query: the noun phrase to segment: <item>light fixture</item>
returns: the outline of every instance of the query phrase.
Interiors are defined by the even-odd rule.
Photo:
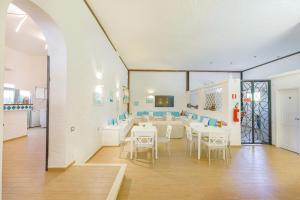
[[[118,90],[116,93],[116,97],[119,98],[120,94]]]
[[[48,50],[48,46],[49,45],[45,44],[45,50]]]
[[[19,31],[26,20],[28,16],[26,15],[27,16],[23,16],[25,17],[21,20],[16,29],[15,32],[19,32]]]
[[[103,78],[103,74],[100,72],[96,72],[96,78],[99,79],[99,80]]]
[[[120,87],[120,83],[118,82],[116,82],[116,89],[119,89]]]
[[[95,89],[95,92],[99,94],[102,94],[103,92],[103,85],[97,85]]]
[[[150,94],[153,94],[154,92],[154,90],[150,89],[149,89],[146,91]]]

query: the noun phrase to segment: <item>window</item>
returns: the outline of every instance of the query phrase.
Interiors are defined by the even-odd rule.
[[[7,83],[4,83],[4,91],[3,95],[4,95],[3,103],[6,104],[11,104],[15,103],[15,85]]]

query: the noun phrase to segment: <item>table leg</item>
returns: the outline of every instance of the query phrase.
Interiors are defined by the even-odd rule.
[[[131,133],[130,147],[130,158],[133,159],[133,142],[132,135]]]
[[[200,160],[201,154],[201,133],[198,133],[198,160]]]
[[[158,144],[157,139],[158,141],[157,133],[155,135],[155,158],[158,159],[158,147],[157,142]]]

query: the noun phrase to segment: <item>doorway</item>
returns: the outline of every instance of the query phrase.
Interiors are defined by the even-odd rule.
[[[298,153],[300,153],[299,146],[300,140],[299,119],[300,121],[299,114],[299,88],[289,89],[279,90],[277,94],[277,122],[278,146],[285,149]]]
[[[242,81],[241,88],[241,109],[242,107],[241,116],[241,140],[242,144],[271,144],[271,82],[268,80],[248,80],[246,81]]]

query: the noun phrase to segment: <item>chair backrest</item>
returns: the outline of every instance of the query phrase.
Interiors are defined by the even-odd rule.
[[[135,145],[139,147],[146,147],[153,146],[154,144],[154,132],[152,131],[136,131],[134,132],[135,140]]]
[[[167,126],[166,134],[166,138],[170,139],[171,137],[172,130],[172,126],[170,125]]]
[[[148,115],[144,115],[143,118],[146,122],[149,122],[150,121],[150,117]]]
[[[190,126],[185,126],[186,131],[186,135],[188,140],[192,140],[192,130]]]
[[[172,116],[171,114],[167,114],[166,116],[166,120],[169,121],[171,121],[173,117]]]
[[[210,132],[209,134],[209,138],[208,142],[210,146],[223,147],[227,146],[228,140],[228,133],[226,132],[222,133],[218,132]]]
[[[151,127],[152,125],[152,123],[150,122],[141,122],[140,121],[139,126],[146,127]]]

